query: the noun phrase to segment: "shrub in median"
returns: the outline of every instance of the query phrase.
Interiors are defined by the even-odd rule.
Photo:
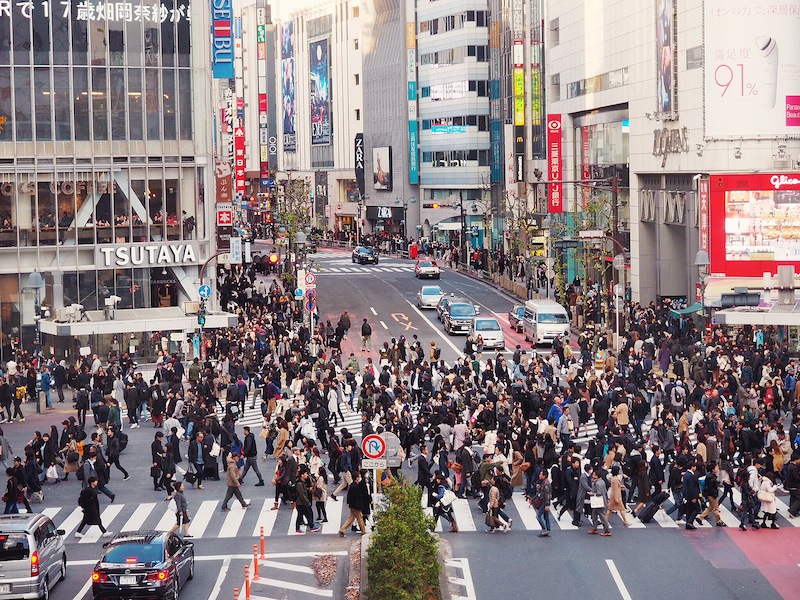
[[[383,489],[389,502],[386,509],[378,512],[375,518],[376,524],[367,560],[369,597],[376,600],[438,600],[441,596],[439,584],[440,565],[438,561],[438,539],[429,533],[434,529],[433,519],[425,514],[421,504],[422,489],[403,481],[395,480],[392,485]]]

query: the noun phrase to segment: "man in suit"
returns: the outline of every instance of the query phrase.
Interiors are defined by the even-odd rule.
[[[693,530],[697,528],[692,524],[700,513],[700,488],[698,479],[696,474],[697,468],[696,461],[691,461],[683,477],[683,493],[685,518],[686,522],[685,528],[688,530]]]

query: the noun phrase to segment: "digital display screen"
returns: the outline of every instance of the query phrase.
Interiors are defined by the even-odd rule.
[[[725,192],[725,257],[727,261],[745,262],[754,261],[800,261],[800,190],[786,190],[733,190]]]

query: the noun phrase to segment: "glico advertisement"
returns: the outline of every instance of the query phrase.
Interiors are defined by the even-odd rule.
[[[777,273],[777,266],[791,264],[800,270],[800,173],[773,174],[711,175],[710,180],[710,254],[712,275],[752,277],[761,277],[764,272]]]
[[[281,58],[282,79],[283,147],[284,151],[292,152],[296,150],[295,78],[294,49],[294,21],[288,21],[284,26],[282,31]]]
[[[800,136],[800,21],[800,0],[782,0],[778,2],[765,2],[761,0],[704,0],[705,17],[704,22],[705,107],[706,137],[724,139],[759,138]]]
[[[309,43],[310,68],[311,120],[311,139],[312,145],[326,145],[331,143],[330,110],[330,91],[328,39]]]

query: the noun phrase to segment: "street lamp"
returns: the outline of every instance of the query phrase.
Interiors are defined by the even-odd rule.
[[[699,249],[696,254],[694,264],[698,269],[698,275],[701,281],[701,313],[703,324],[703,336],[705,333],[707,322],[705,307],[705,295],[706,281],[703,275],[710,264],[710,258],[708,252],[703,249]]]

